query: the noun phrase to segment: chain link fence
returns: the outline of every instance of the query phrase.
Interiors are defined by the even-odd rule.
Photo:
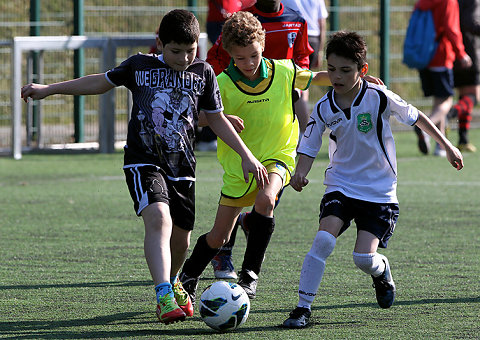
[[[185,8],[193,11],[199,20],[202,32],[206,31],[207,0],[190,1],[186,0],[138,0],[134,2],[126,0],[84,0],[84,33],[88,36],[108,36],[149,35],[153,37],[163,15],[173,8]],[[12,123],[11,90],[12,83],[11,44],[13,37],[29,35],[31,27],[29,5],[23,0],[12,0],[0,2],[0,151],[9,152],[12,143],[11,128]],[[401,62],[404,35],[414,0],[391,0],[390,5],[390,39],[389,58],[390,88],[412,104],[427,112],[432,100],[423,98],[417,72],[406,67]],[[73,96],[54,96],[42,101],[41,117],[34,117],[24,104],[23,122],[25,138],[24,147],[41,148],[55,144],[65,144],[73,141]],[[341,29],[357,31],[365,37],[369,47],[368,56],[370,66],[369,74],[380,76],[380,1],[372,0],[359,1],[351,0],[342,0],[337,10]],[[73,78],[73,50],[47,51],[40,53],[42,63],[41,78],[37,79],[31,71],[28,55],[23,58],[21,68],[25,70],[22,82],[32,82],[51,83]],[[73,1],[59,0],[40,1],[40,36],[71,36],[74,30]],[[98,140],[98,99],[91,96],[85,96],[84,122],[85,142],[93,142]],[[129,110],[127,89],[121,88],[116,90],[115,117],[116,140],[125,140],[126,128]],[[99,72],[99,49],[85,49],[85,74],[95,73]],[[149,46],[139,46],[135,48],[122,48],[117,51],[116,65],[132,54],[139,52],[149,53]],[[326,88],[312,87],[310,93],[311,105],[325,93]],[[42,125],[42,134],[40,139],[35,128]],[[196,3],[196,7],[188,7],[192,3]],[[326,69],[325,61],[321,69]]]

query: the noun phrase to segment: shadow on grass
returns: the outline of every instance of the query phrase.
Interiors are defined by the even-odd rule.
[[[131,337],[135,338],[156,336],[161,337],[173,336],[183,338],[188,338],[192,336],[208,336],[220,334],[209,328],[203,323],[199,317],[190,318],[185,322],[192,324],[192,327],[179,329],[176,325],[164,325],[154,320],[151,313],[131,312],[133,313],[119,313],[111,315],[84,319],[78,319],[54,321],[32,321],[0,322],[0,333],[3,339],[75,339],[82,338],[86,339]],[[251,333],[269,331],[279,331],[284,329],[278,326],[259,326],[249,327],[245,325],[235,331],[236,334],[240,333]],[[80,331],[77,329],[97,327],[108,328],[112,330]],[[137,329],[134,327],[142,327]]]
[[[125,287],[148,286],[152,286],[153,284],[151,280],[147,280],[143,281],[116,281],[94,282],[69,283],[47,284],[21,285],[0,285],[0,290],[27,290],[32,289],[34,290],[39,289],[62,288],[89,288],[112,287]],[[216,279],[213,277],[204,277],[199,280],[201,281],[208,280]]]
[[[153,285],[151,280],[145,281],[117,281],[95,282],[67,283],[49,284],[23,285],[8,285],[0,286],[0,290],[21,290],[38,289],[61,288],[87,288],[110,287],[125,287],[144,286]]]
[[[43,339],[47,338],[56,339],[71,339],[80,338],[93,339],[97,338],[148,337],[158,336],[163,337],[170,336],[184,338],[191,336],[206,336],[218,334],[204,325],[199,317],[190,318],[185,323],[193,325],[189,328],[180,329],[174,325],[163,325],[155,321],[151,312],[131,312],[129,313],[119,313],[91,318],[49,321],[43,320],[22,320],[11,322],[0,322],[0,333],[4,339]],[[480,297],[469,298],[424,299],[405,301],[397,301],[395,305],[406,306],[428,304],[471,303],[480,303]],[[286,329],[279,325],[269,326],[251,326],[247,324],[234,331],[238,334],[254,334],[258,332],[269,332],[283,331]],[[376,303],[365,303],[361,304],[352,304],[317,306],[312,310],[318,310],[365,307],[379,308]],[[262,313],[283,312],[287,313],[291,310],[255,309],[252,313]],[[359,323],[352,321],[334,323],[334,325],[350,325]],[[88,331],[93,327],[109,328],[105,330]],[[311,326],[326,325],[321,322],[314,322]],[[129,284],[145,284],[147,283],[131,282]],[[77,329],[85,328],[83,332]]]
[[[480,303],[480,296],[476,297],[468,298],[451,298],[425,299],[405,301],[399,300],[395,300],[393,307],[398,306],[422,305],[427,304],[446,304],[469,303]],[[380,308],[377,303],[365,303],[357,304],[355,303],[339,305],[335,305],[313,306],[311,310],[328,310],[332,309],[355,308],[364,307]],[[271,310],[260,310],[256,309],[253,313],[271,313]],[[292,310],[290,309],[283,310],[288,313]],[[278,313],[283,311],[277,310]]]

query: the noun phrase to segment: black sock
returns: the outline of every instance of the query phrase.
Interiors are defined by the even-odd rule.
[[[262,215],[253,210],[246,218],[246,222],[249,227],[249,236],[248,236],[246,249],[242,266],[242,270],[251,270],[258,275],[260,271],[268,245],[270,241],[275,225],[274,217],[270,217]]]
[[[207,234],[202,234],[198,239],[196,243],[192,253],[190,257],[186,260],[182,270],[187,276],[192,277],[199,277],[216,254],[218,253],[219,249],[215,249],[210,247],[207,242],[206,239]]]
[[[468,142],[468,130],[465,128],[459,128],[459,132],[458,130],[459,136],[459,144],[467,144]]]

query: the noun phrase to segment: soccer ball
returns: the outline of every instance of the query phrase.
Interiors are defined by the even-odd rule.
[[[250,309],[250,301],[244,289],[238,285],[234,283],[223,281],[217,281],[206,288],[201,295],[199,306],[199,312],[202,319],[208,326],[216,330],[222,331],[229,331],[237,328],[247,320]]]

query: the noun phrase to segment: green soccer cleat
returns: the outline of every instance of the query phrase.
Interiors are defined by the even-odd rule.
[[[187,292],[183,287],[182,282],[178,279],[177,279],[173,286],[173,290],[175,299],[178,305],[183,311],[186,315],[187,316],[193,316],[194,310],[193,305],[188,293]]]
[[[158,302],[156,312],[159,321],[163,323],[168,324],[180,321],[185,321],[186,315],[182,309],[177,304],[174,297],[168,293],[161,297]]]
[[[183,289],[188,293],[192,306],[195,306],[196,294],[196,290],[198,286],[199,277],[190,277],[183,272],[179,275],[179,280],[181,281]]]

